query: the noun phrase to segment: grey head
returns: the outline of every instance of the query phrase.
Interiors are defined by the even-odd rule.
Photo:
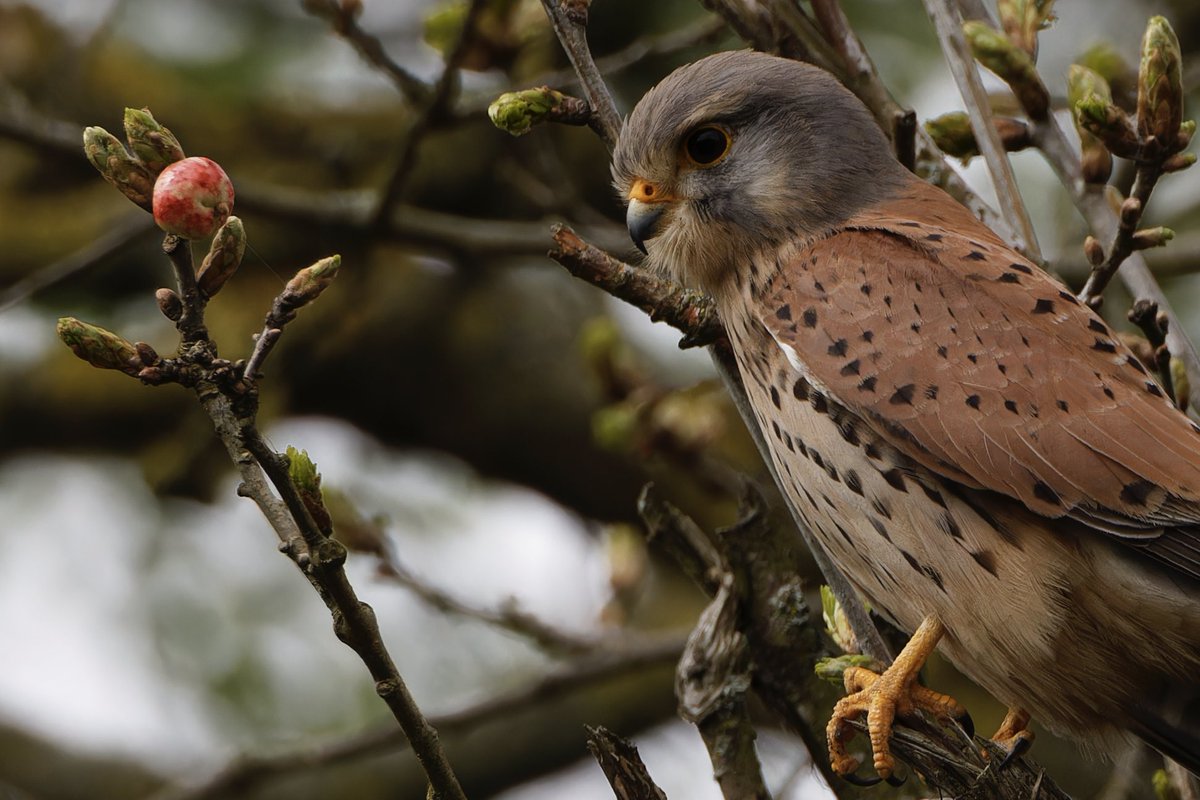
[[[848,219],[856,210],[890,196],[906,179],[906,172],[892,157],[888,141],[862,103],[825,71],[807,64],[749,51],[719,53],[677,69],[644,96],[626,120],[613,156],[612,173],[616,189],[628,205],[627,222],[633,241],[647,254],[650,265],[670,273],[680,282],[714,291],[753,253],[779,247],[783,242],[820,235]]]

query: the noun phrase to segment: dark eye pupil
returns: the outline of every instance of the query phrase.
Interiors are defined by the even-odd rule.
[[[727,146],[727,138],[724,132],[715,128],[703,128],[692,134],[685,143],[689,157],[695,162],[702,165],[714,162],[724,154]]]

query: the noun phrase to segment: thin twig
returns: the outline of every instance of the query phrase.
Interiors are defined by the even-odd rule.
[[[1119,225],[1119,217],[1102,194],[1086,190],[1081,174],[1079,158],[1071,146],[1064,130],[1055,117],[1051,115],[1044,121],[1030,121],[1033,141],[1067,190],[1075,206],[1087,222],[1095,237],[1102,242],[1116,241]],[[1170,319],[1179,319],[1147,265],[1141,253],[1133,252],[1123,263],[1116,274],[1133,297],[1153,300]],[[1166,335],[1167,345],[1172,355],[1184,362],[1189,378],[1189,407],[1200,408],[1200,355],[1181,325],[1171,325]]]
[[[493,722],[617,678],[677,662],[684,646],[685,634],[674,633],[641,636],[570,661],[523,685],[462,709],[430,718],[430,722],[444,735],[467,733]],[[386,753],[400,752],[409,745],[405,736],[392,725],[318,746],[267,756],[244,756],[235,760],[203,782],[188,787],[167,789],[154,795],[152,800],[215,800],[228,797],[235,791],[244,793],[275,778],[294,778],[301,773],[330,767]]]
[[[590,0],[541,0],[542,5],[561,44],[579,77],[585,95],[599,123],[599,134],[610,151],[614,148],[622,126],[621,118],[611,94],[595,63],[586,39],[587,6]]]
[[[624,263],[584,241],[571,228],[556,224],[552,229],[555,246],[548,254],[574,275],[643,310],[655,321],[664,321],[686,334],[681,346],[687,347],[708,345],[725,335],[710,297],[660,278]]]
[[[1138,161],[1131,194],[1122,205],[1116,236],[1107,248],[1107,258],[1093,269],[1078,296],[1081,301],[1093,306],[1098,303],[1106,288],[1121,266],[1137,249],[1135,235],[1154,187],[1162,174],[1161,161]]]
[[[462,25],[455,43],[447,53],[443,69],[428,98],[421,104],[416,117],[403,136],[394,168],[380,195],[371,223],[372,228],[378,228],[386,224],[392,209],[417,161],[417,153],[425,137],[445,116],[458,91],[460,65],[472,42],[480,14],[487,0],[470,0],[462,21]]]
[[[379,38],[366,32],[357,23],[357,12],[337,0],[304,0],[303,7],[308,13],[326,20],[335,32],[352,44],[363,59],[389,77],[408,101],[415,105],[420,105],[431,92],[431,87],[388,56]]]
[[[1035,232],[1019,192],[1011,166],[998,133],[991,120],[992,116],[987,94],[983,87],[971,52],[962,31],[962,21],[957,7],[952,0],[924,0],[926,9],[935,26],[944,53],[967,109],[977,144],[987,164],[1003,216],[1011,230],[1014,246],[1037,264],[1042,260]]]
[[[610,784],[617,800],[667,800],[665,793],[655,784],[634,745],[627,740],[603,727],[589,729],[588,746]]]
[[[386,562],[385,576],[403,586],[424,602],[437,610],[476,620],[516,634],[530,640],[549,653],[568,655],[577,655],[604,649],[608,642],[621,638],[623,633],[611,636],[581,635],[561,629],[509,603],[496,610],[470,604],[451,594],[420,579],[389,553]]]
[[[115,222],[101,235],[70,254],[20,279],[0,292],[0,313],[24,302],[35,293],[94,266],[118,254],[155,229],[153,218],[138,210]]]
[[[376,690],[399,722],[438,797],[444,800],[466,800],[434,729],[421,713],[384,645],[372,608],[359,600],[344,571],[345,547],[326,536],[318,527],[288,473],[287,459],[272,451],[263,440],[255,424],[256,394],[230,388],[238,376],[233,369],[221,367],[215,359],[215,347],[203,323],[205,296],[196,286],[190,244],[175,236],[167,236],[163,246],[176,275],[183,312],[176,324],[182,338],[181,357],[207,369],[207,374],[194,387],[201,404],[243,478],[239,492],[255,501],[281,540],[282,548],[294,561],[330,610],[338,638],[356,651],[375,681]],[[279,500],[269,492],[264,474],[279,493]]]

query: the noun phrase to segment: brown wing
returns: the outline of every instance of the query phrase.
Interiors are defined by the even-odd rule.
[[[1160,557],[1200,577],[1200,534],[1181,529],[1164,536],[1163,529],[1200,523],[1200,428],[1175,409],[1153,378],[1096,314],[1042,271],[1010,249],[945,194],[916,181],[909,194],[854,220],[839,232],[787,255],[763,295],[762,321],[784,349],[791,348],[802,369],[917,462],[953,480],[1009,495],[1045,517],[1069,515],[1110,533],[1152,542]]]

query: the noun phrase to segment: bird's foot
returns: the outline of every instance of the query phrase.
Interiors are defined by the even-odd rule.
[[[964,707],[951,697],[935,692],[915,683],[919,671],[945,630],[939,621],[932,616],[926,618],[891,666],[880,675],[860,667],[848,667],[843,676],[848,695],[837,702],[826,730],[832,769],[843,777],[852,776],[860,762],[846,752],[845,745],[853,736],[856,730],[847,723],[866,714],[873,755],[873,765],[880,779],[890,780],[895,768],[895,758],[891,755],[888,742],[895,716],[912,717],[918,709],[928,712],[941,722],[958,721],[973,732],[973,726]],[[863,784],[863,779],[851,779],[853,783]]]
[[[998,730],[990,739],[1004,751],[1004,756],[998,768],[1003,769],[1030,749],[1035,735],[1028,727],[1030,720],[1029,713],[1017,707],[1010,707]]]

